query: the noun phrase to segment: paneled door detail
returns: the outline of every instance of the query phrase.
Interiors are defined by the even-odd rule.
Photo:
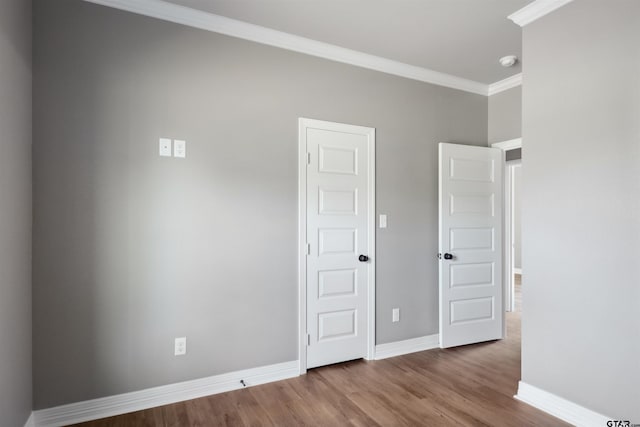
[[[373,278],[372,257],[373,204],[370,200],[373,180],[371,160],[374,138],[374,129],[307,119],[301,119],[301,138],[306,150],[306,266],[306,330],[307,334],[306,367],[311,368],[361,358],[368,357],[369,331],[369,300]]]
[[[502,149],[440,143],[439,148],[439,235],[440,343],[443,348],[503,338],[502,237],[502,197],[503,193],[502,170]]]

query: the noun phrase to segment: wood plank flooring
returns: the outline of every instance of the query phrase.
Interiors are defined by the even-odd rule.
[[[472,345],[446,350],[436,349],[374,362],[355,361],[310,370],[307,375],[296,378],[91,422],[79,424],[84,427],[177,426],[414,426],[563,426],[568,424],[514,399],[520,374],[520,312],[508,313],[508,338],[504,340]]]

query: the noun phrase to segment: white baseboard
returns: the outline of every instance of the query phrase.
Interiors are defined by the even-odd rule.
[[[34,414],[32,411],[29,417],[25,423],[24,427],[35,427]]]
[[[522,275],[522,269],[520,268],[513,268],[513,272],[514,274],[518,274]]]
[[[425,336],[412,339],[377,345],[375,348],[375,355],[374,360],[379,360],[411,353],[421,351],[427,350],[439,347],[439,337],[438,333],[433,335]]]
[[[288,362],[238,371],[159,387],[91,400],[35,411],[33,415],[33,427],[56,427],[88,421],[169,404],[243,388],[239,380],[244,380],[246,386],[252,386],[299,376],[299,365],[297,360]]]
[[[520,381],[517,394],[514,397],[519,400],[550,414],[564,421],[579,427],[599,427],[606,426],[608,421],[613,419],[583,407],[577,404],[553,394],[528,384]]]

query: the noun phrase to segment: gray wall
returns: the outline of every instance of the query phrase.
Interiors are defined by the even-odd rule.
[[[0,4],[0,233],[0,426],[12,427],[24,425],[31,411],[32,403],[31,336],[31,103],[31,2],[24,0],[2,0]]]
[[[377,343],[383,343],[437,333],[437,142],[444,141],[487,145],[487,97],[426,84],[138,16],[75,0],[35,2],[35,140],[34,341],[35,407],[40,408],[247,368],[297,359],[297,118],[301,116],[375,127],[377,131],[377,210],[389,215],[389,227],[377,233]],[[187,160],[158,158],[158,137],[187,139]],[[173,357],[173,338],[188,336],[188,356]],[[391,308],[401,308],[401,323],[391,323]]]
[[[493,95],[488,98],[488,144],[519,138],[522,136],[522,85]]]
[[[488,144],[505,141],[522,137],[522,85],[493,95],[488,98]],[[515,226],[514,241],[514,268],[521,268],[521,247],[520,224],[520,199],[519,194],[515,196],[514,228]],[[522,148],[517,149],[510,150],[505,153],[507,161],[522,159]],[[519,181],[521,168],[517,168],[516,185],[516,191],[519,192],[520,188]]]
[[[523,137],[526,142],[526,169],[523,178],[523,266],[526,273],[523,286],[522,377],[526,382],[610,417],[639,423],[638,386],[640,382],[640,318],[638,314],[640,297],[640,139],[640,2],[628,0],[583,0],[572,2],[524,28],[524,48]]]
[[[506,161],[519,160],[522,158],[522,148],[518,148],[514,149],[511,149],[505,152],[505,159]]]

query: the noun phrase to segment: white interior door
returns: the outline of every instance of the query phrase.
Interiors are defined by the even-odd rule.
[[[502,239],[503,194],[502,161],[503,154],[501,149],[440,143],[439,148],[439,220],[440,344],[444,348],[503,338]]]
[[[372,261],[373,253],[373,169],[371,164],[375,134],[374,129],[321,121],[301,119],[301,139],[306,147],[307,156],[306,179],[306,238],[308,244],[306,258],[306,284],[307,368],[367,357],[372,327],[370,320],[370,300],[374,273]]]

